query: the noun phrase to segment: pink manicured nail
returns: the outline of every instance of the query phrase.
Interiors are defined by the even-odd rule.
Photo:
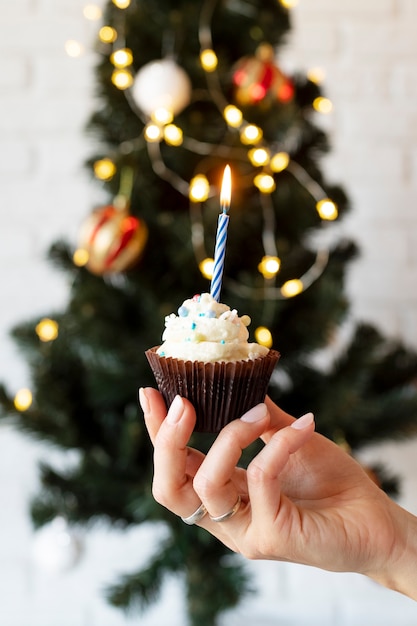
[[[140,388],[139,391],[139,401],[142,409],[144,413],[149,413],[149,403],[148,399],[146,395],[146,392],[144,388]]]
[[[184,410],[184,403],[182,398],[178,394],[174,399],[168,411],[166,419],[170,424],[176,424],[181,418],[183,414]]]
[[[292,428],[299,430],[306,428],[312,424],[314,420],[314,415],[310,412],[306,414],[295,420],[291,425]]]
[[[251,409],[243,415],[240,419],[245,422],[252,423],[256,422],[262,419],[266,416],[267,412],[267,408],[264,403],[260,403]]]

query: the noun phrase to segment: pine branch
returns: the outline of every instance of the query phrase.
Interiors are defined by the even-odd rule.
[[[105,594],[109,602],[114,606],[132,611],[138,610],[142,611],[157,600],[160,594],[163,581],[168,574],[177,572],[181,570],[184,565],[178,561],[178,550],[171,540],[167,540],[161,547],[157,554],[152,558],[147,566],[139,572],[122,576],[119,582],[107,587]]]

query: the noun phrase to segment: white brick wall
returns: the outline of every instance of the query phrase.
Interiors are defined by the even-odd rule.
[[[369,318],[388,334],[398,336],[417,346],[416,302],[417,268],[414,244],[416,223],[414,202],[417,180],[415,173],[416,110],[417,88],[415,58],[417,53],[415,17],[416,3],[402,0],[347,1],[316,0],[307,3],[302,0],[293,14],[295,28],[286,54],[293,67],[324,67],[327,77],[323,88],[335,105],[334,112],[325,125],[331,130],[332,151],[326,162],[326,173],[335,180],[343,183],[353,202],[353,213],[346,222],[345,229],[362,247],[362,257],[350,273],[349,288],[356,316]],[[316,25],[321,31],[320,39],[314,32]]]
[[[417,347],[417,214],[414,207],[417,184],[416,114],[417,108],[417,2],[411,0],[302,0],[293,13],[293,30],[282,58],[286,64],[300,70],[319,65],[326,69],[325,93],[335,102],[334,114],[318,121],[329,131],[333,149],[323,165],[328,178],[344,185],[353,202],[353,212],[342,229],[362,246],[362,256],[350,273],[349,284],[354,316],[371,320],[387,334],[397,336]],[[0,0],[0,187],[1,191],[0,262],[0,378],[16,390],[27,382],[26,367],[6,333],[15,323],[64,305],[68,286],[43,258],[50,243],[59,236],[74,237],[80,220],[98,200],[98,189],[87,180],[81,163],[92,151],[82,129],[93,105],[91,87],[94,59],[90,46],[96,26],[83,19],[84,0]],[[114,532],[102,527],[87,535],[82,561],[70,571],[52,576],[40,570],[32,560],[34,537],[27,513],[28,499],[37,487],[36,461],[52,455],[52,450],[23,438],[8,425],[0,428],[0,625],[11,626],[120,626],[139,622],[111,609],[101,600],[100,589],[120,572],[132,570],[146,557],[142,546],[152,547],[163,532],[147,527],[126,532]],[[224,625],[303,626],[413,625],[417,623],[417,605],[354,574],[336,575],[288,564],[249,563],[261,592],[225,618]],[[402,503],[417,514],[417,442],[412,441],[364,451],[363,460],[386,458],[392,470],[405,476]],[[184,626],[184,609],[178,581],[169,581],[162,601],[140,620],[141,626]],[[83,42],[87,53],[79,59],[69,59],[63,45],[70,38]]]

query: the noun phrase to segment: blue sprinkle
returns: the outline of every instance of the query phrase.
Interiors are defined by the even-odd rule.
[[[221,344],[225,344],[225,340],[221,340],[220,342]]]
[[[197,325],[194,321],[191,326],[191,329],[194,330],[196,329]]]
[[[181,317],[187,317],[189,312],[189,311],[186,306],[181,306],[178,310],[178,315]]]
[[[161,351],[163,352],[160,352],[160,356],[165,356],[165,352]]]

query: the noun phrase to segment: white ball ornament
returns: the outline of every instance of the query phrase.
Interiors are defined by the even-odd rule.
[[[142,111],[149,116],[159,109],[165,109],[175,115],[179,113],[190,103],[192,90],[191,82],[186,72],[172,59],[160,59],[162,60],[153,61],[145,65],[140,69],[135,78],[131,93],[135,102]]]
[[[79,560],[81,556],[83,548],[81,537],[71,530],[64,518],[58,516],[48,524],[38,530],[34,536],[33,551],[33,557],[38,567],[48,573],[53,574],[59,574],[71,569]]]

